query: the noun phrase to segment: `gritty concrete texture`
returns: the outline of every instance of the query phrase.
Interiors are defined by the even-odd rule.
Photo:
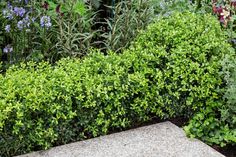
[[[213,149],[199,140],[187,138],[184,133],[183,130],[178,127],[170,122],[165,122],[163,123],[155,124],[122,132],[96,138],[87,140],[65,145],[52,148],[50,150],[31,153],[18,157],[225,157]]]

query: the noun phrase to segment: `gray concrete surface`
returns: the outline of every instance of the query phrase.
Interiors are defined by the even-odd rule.
[[[18,157],[225,157],[213,149],[207,145],[198,140],[194,139],[188,139],[185,135],[182,129],[178,127],[170,122],[166,122],[143,127],[118,133],[87,140],[65,145],[52,148],[50,150],[31,153]]]

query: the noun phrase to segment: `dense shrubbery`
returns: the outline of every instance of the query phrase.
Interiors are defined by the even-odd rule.
[[[33,63],[23,64],[19,67],[12,67],[4,75],[0,75],[0,156],[10,156],[31,151],[86,138],[102,135],[112,130],[126,128],[138,122],[144,122],[156,116],[163,119],[178,116],[189,116],[198,111],[212,105],[218,105],[219,94],[217,90],[223,83],[223,77],[219,73],[222,68],[220,60],[227,54],[232,55],[230,47],[221,31],[218,21],[209,15],[199,15],[191,13],[177,14],[161,20],[149,26],[147,30],[141,34],[128,50],[119,55],[112,53],[106,56],[98,52],[94,52],[83,60],[69,59],[62,60],[52,67],[49,63],[41,63],[37,65]]]
[[[227,88],[222,90],[221,93],[224,93],[224,99],[218,101],[218,105],[212,105],[205,108],[201,108],[200,112],[195,115],[191,120],[188,126],[185,127],[186,133],[192,137],[196,137],[210,144],[216,144],[222,146],[222,147],[228,144],[235,144],[236,142],[236,85],[236,72],[235,68],[236,66],[235,57],[233,60],[229,57],[224,57],[226,58],[222,61],[223,67],[223,76],[225,76],[225,81],[227,84]]]
[[[220,25],[214,20],[214,18],[208,15],[198,15],[193,14],[187,15],[178,14],[163,22],[158,21],[156,24],[152,25],[145,34],[138,38],[136,46],[139,51],[143,51],[148,53],[152,53],[161,48],[163,53],[157,53],[160,59],[155,61],[159,63],[155,67],[163,70],[164,75],[163,76],[165,86],[164,89],[166,97],[165,100],[168,100],[170,106],[176,105],[181,113],[180,106],[189,106],[189,111],[198,109],[205,106],[218,98],[218,95],[215,89],[222,84],[222,79],[218,73],[221,68],[220,60],[224,55],[226,53],[231,53],[233,50],[228,48],[230,47],[221,31]],[[207,21],[208,18],[212,20]]]
[[[188,127],[185,127],[186,132],[194,137],[197,137],[210,144],[217,144],[224,146],[227,144],[235,144],[236,140],[235,123],[235,100],[234,96],[235,92],[235,72],[233,73],[231,78],[227,77],[235,66],[232,62],[235,58],[233,49],[223,50],[222,48],[227,45],[227,37],[214,41],[219,36],[225,36],[219,34],[225,34],[219,29],[212,29],[212,25],[217,25],[207,21],[203,21],[205,29],[204,31],[208,32],[210,30],[216,33],[202,34],[202,24],[199,24],[199,20],[202,18],[190,20],[184,17],[180,23],[181,16],[176,18],[176,21],[168,20],[165,25],[161,24],[161,25],[156,24],[152,31],[146,32],[144,38],[139,38],[138,43],[146,43],[140,46],[141,49],[145,48],[145,51],[148,51],[148,47],[152,51],[161,47],[167,52],[162,57],[166,62],[159,64],[159,67],[164,67],[168,70],[164,72],[163,78],[167,80],[164,84],[165,94],[169,96],[163,99],[169,101],[172,107],[176,105],[180,110],[180,114],[182,114],[192,110],[191,114],[197,111],[197,113],[191,121]],[[223,98],[225,82],[229,83],[225,97],[225,101]],[[186,19],[194,25],[184,25],[187,23]],[[176,26],[183,24],[184,26],[177,28]],[[223,58],[228,59],[222,63]],[[216,43],[220,44],[216,49]],[[222,45],[219,43],[222,39]],[[218,52],[226,52],[225,54]],[[181,110],[182,106],[185,110]],[[144,41],[151,41],[150,43]]]

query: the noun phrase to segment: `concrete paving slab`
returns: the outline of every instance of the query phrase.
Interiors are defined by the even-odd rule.
[[[138,128],[122,132],[87,140],[69,144],[52,148],[46,151],[41,151],[19,156],[17,157],[225,157],[213,149],[199,140],[187,138],[183,130],[170,122],[165,122],[157,124]]]

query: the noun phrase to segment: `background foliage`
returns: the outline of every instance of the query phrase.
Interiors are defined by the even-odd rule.
[[[151,2],[147,1],[139,0],[133,0],[129,1],[122,1],[116,5],[113,9],[113,16],[110,18],[106,19],[106,23],[107,25],[106,29],[109,31],[104,32],[101,36],[104,38],[103,45],[102,49],[109,50],[111,50],[115,52],[121,52],[130,45],[130,44],[138,34],[139,31],[145,29],[147,25],[151,23],[155,18],[154,9]]]
[[[118,2],[111,7],[109,2],[96,7],[94,1],[87,3],[82,0],[70,0],[65,3],[64,1],[55,1],[51,0],[45,1],[39,1],[31,0],[26,3],[25,1],[6,1],[1,4],[2,12],[0,13],[1,25],[0,41],[1,51],[7,48],[12,48],[10,52],[3,53],[2,61],[3,61],[7,68],[9,64],[17,64],[22,61],[40,61],[44,60],[53,63],[64,57],[77,57],[81,58],[89,53],[91,48],[101,48],[103,53],[106,53],[110,50],[117,52],[121,52],[122,49],[126,48],[135,37],[140,29],[143,29],[152,21],[154,14],[153,8],[150,2],[140,0],[124,1]],[[49,28],[42,25],[41,20],[43,17],[47,17],[49,21],[48,20]],[[19,28],[19,21],[23,23],[26,19],[31,22],[22,28]],[[21,16],[16,13],[15,8],[24,9],[25,13]],[[13,15],[10,20],[5,13],[6,11]]]

